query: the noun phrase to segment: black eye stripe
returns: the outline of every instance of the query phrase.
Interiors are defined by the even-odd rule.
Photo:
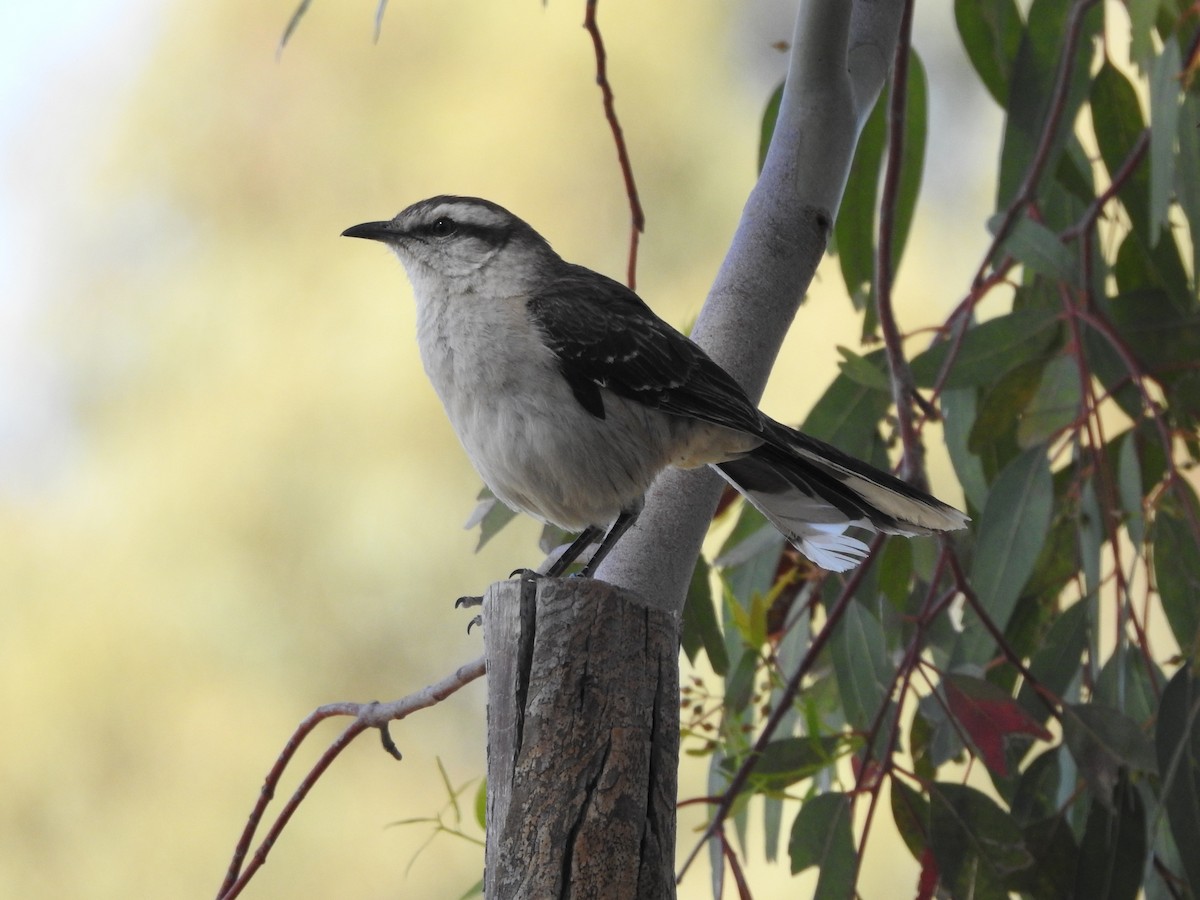
[[[414,235],[427,240],[443,239],[453,235],[457,237],[471,237],[493,247],[500,247],[507,243],[511,235],[511,228],[507,226],[488,226],[459,221],[450,216],[441,216],[429,223],[417,226],[413,230]]]

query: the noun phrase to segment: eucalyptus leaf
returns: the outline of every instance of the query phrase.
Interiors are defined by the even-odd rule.
[[[1006,252],[1033,271],[1059,281],[1077,285],[1082,283],[1075,254],[1051,229],[1031,218],[1021,216],[1012,226],[1002,246]],[[999,214],[988,222],[989,231],[994,231],[999,225]]]
[[[1011,881],[1032,864],[1033,858],[1026,846],[1020,830],[1009,814],[999,807],[993,799],[973,788],[955,783],[937,782],[930,786],[931,808],[931,846],[942,876],[942,883],[953,897],[971,897],[980,900],[1007,900]]]
[[[1190,667],[1185,665],[1172,678],[1163,692],[1157,721],[1155,743],[1161,782],[1162,801],[1176,846],[1190,851],[1181,854],[1181,860],[1193,892],[1200,896],[1200,853],[1193,852],[1200,847],[1200,679]]]
[[[857,872],[857,856],[852,833],[853,815],[849,796],[841,793],[826,793],[808,799],[803,805],[794,822],[789,843],[789,853],[793,875],[815,864],[819,869],[818,884],[814,897],[831,900],[845,900],[854,896],[854,884]]]
[[[1181,63],[1179,45],[1175,40],[1167,40],[1161,53],[1152,65],[1150,90],[1149,240],[1151,247],[1159,242],[1162,227],[1166,222],[1174,184],[1175,144],[1180,111],[1179,98],[1180,88],[1178,78]],[[1197,177],[1194,170],[1191,177]]]
[[[1075,888],[1075,897],[1102,898],[1109,900],[1136,900],[1147,860],[1145,808],[1138,790],[1130,784],[1127,776],[1123,772],[1114,787],[1112,803],[1093,799],[1080,845]]]
[[[1037,445],[1055,436],[1069,427],[1079,418],[1082,399],[1081,375],[1077,361],[1069,355],[1054,357],[1043,369],[1038,387],[1021,417],[1017,430],[1018,445],[1024,449]]]
[[[954,7],[955,21],[967,55],[988,91],[1001,107],[1007,107],[1009,84],[1023,29],[1020,11],[1015,0],[955,0]]]
[[[967,330],[958,346],[945,381],[946,388],[972,387],[989,385],[1002,375],[1019,365],[1044,355],[1058,339],[1060,327],[1056,310],[1029,308],[996,317]],[[953,338],[936,344],[913,359],[912,370],[918,386],[930,388],[934,385],[954,346]]]
[[[891,673],[887,660],[886,640],[879,621],[859,603],[853,602],[848,605],[830,643],[830,651],[847,720],[858,730],[864,731],[869,728],[887,697]]]
[[[980,519],[970,577],[977,598],[996,626],[1002,630],[1006,627],[1022,588],[1032,573],[1049,527],[1053,496],[1053,485],[1044,449],[1037,447],[1024,452],[1009,464],[995,481]],[[962,658],[976,662],[984,661],[993,651],[993,640],[972,612],[968,612],[961,647]]]
[[[834,229],[839,264],[846,288],[857,309],[862,309],[872,304],[876,249],[876,215],[881,168],[886,142],[886,122],[887,92],[883,91],[877,100],[860,134]]]

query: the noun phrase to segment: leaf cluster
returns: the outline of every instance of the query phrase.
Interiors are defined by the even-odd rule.
[[[844,349],[841,371],[800,427],[878,465],[924,457],[897,424],[908,416],[916,442],[942,438],[973,521],[969,530],[939,542],[878,538],[862,568],[841,578],[814,571],[750,507],[730,506],[736,522],[714,561],[698,565],[685,610],[683,647],[694,664],[704,659],[723,684],[717,704],[696,683],[683,708],[691,752],[711,756],[709,795],[724,789],[709,833],[723,838],[713,863],[728,861],[727,825],[745,842],[751,810],[760,808],[768,860],[785,848],[792,872],[819,866],[818,897],[853,897],[875,817],[890,814],[920,868],[917,896],[1148,897],[1200,897],[1200,574],[1200,510],[1192,468],[1200,454],[1200,264],[1200,99],[1195,13],[1181,0],[1111,5],[1050,0],[955,0],[961,42],[981,82],[1006,113],[989,247],[972,283],[930,341],[872,347],[893,313],[880,299],[898,268],[917,206],[928,123],[925,72],[911,47],[898,118],[892,96],[883,96],[863,132],[835,230],[836,258],[850,298],[862,317],[863,351]],[[978,307],[989,296],[1008,309],[985,320]],[[771,136],[778,92],[763,117],[764,149]],[[890,189],[882,171],[894,153],[900,161]]]

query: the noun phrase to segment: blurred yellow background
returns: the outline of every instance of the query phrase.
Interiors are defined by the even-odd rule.
[[[0,679],[0,898],[213,896],[263,776],[297,721],[321,702],[396,698],[441,677],[482,649],[451,602],[538,558],[533,522],[519,521],[476,556],[474,534],[461,530],[480,484],[457,445],[415,356],[411,302],[401,267],[381,248],[338,238],[340,230],[439,192],[478,194],[505,204],[542,231],[565,257],[621,278],[628,241],[628,212],[579,2],[392,2],[378,44],[372,43],[373,4],[317,0],[278,60],[275,53],[293,3],[66,0],[50,4],[8,4],[0,14]],[[683,327],[695,317],[753,181],[761,111],[786,62],[772,43],[790,38],[792,3],[604,0],[599,6],[615,96],[647,214],[638,289],[666,318]],[[369,735],[342,756],[301,809],[246,897],[458,897],[480,877],[481,851],[443,834],[415,858],[430,829],[388,823],[437,813],[445,801],[434,763],[439,757],[457,785],[483,774],[483,685],[393,728],[406,760],[394,763]],[[946,8],[920,7],[916,36],[931,76],[933,130],[925,191],[898,290],[904,327],[928,325],[954,305],[983,249],[1000,117],[968,71]],[[775,417],[798,422],[836,373],[837,343],[857,347],[857,326],[834,262],[825,262],[764,401]],[[861,888],[868,898],[915,887],[916,866],[902,847],[873,848]],[[756,896],[806,895],[813,883],[766,865],[754,830],[749,854]],[[679,848],[686,853],[701,811],[681,815]],[[707,871],[697,866],[681,895],[706,896]],[[699,763],[686,764],[684,794],[703,791]]]

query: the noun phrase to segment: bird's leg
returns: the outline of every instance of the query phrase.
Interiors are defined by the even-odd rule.
[[[600,564],[621,537],[635,521],[640,511],[640,507],[629,510],[624,510],[618,515],[597,549],[582,571],[582,577],[591,577]]]
[[[568,547],[555,562],[546,573],[547,577],[560,577],[572,563],[578,558],[580,554],[602,534],[602,529],[595,526],[588,526]]]

